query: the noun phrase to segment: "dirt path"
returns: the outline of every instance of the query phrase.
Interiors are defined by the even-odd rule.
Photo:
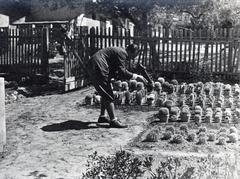
[[[110,154],[124,146],[134,137],[141,132],[146,121],[147,116],[151,115],[151,112],[126,112],[117,110],[117,115],[121,117],[123,121],[131,125],[126,129],[112,129],[104,127],[100,128],[96,128],[96,118],[98,117],[99,109],[94,109],[81,107],[77,107],[77,103],[81,101],[89,91],[82,90],[66,94],[27,98],[12,104],[6,105],[7,121],[7,150],[5,158],[0,160],[0,178],[22,179],[41,178],[58,179],[62,178],[67,179],[73,179],[78,178],[85,170],[85,166],[88,155],[98,150],[99,154]]]
[[[0,179],[38,179],[42,178],[51,179],[78,179],[86,168],[85,164],[89,155],[96,151],[102,155],[109,155],[122,148],[141,156],[149,155],[153,155],[159,158],[166,156],[188,157],[190,158],[207,156],[205,154],[178,152],[171,152],[157,149],[143,150],[135,148],[131,148],[128,144],[141,133],[146,126],[148,118],[157,112],[143,112],[135,110],[129,111],[122,110],[117,110],[117,116],[121,117],[122,121],[129,124],[129,128],[125,129],[112,129],[105,126],[97,128],[96,121],[99,113],[99,109],[82,107],[78,105],[91,90],[82,90],[64,94],[42,96],[31,98],[24,98],[17,102],[6,105],[7,125],[7,144],[5,157],[0,160]]]

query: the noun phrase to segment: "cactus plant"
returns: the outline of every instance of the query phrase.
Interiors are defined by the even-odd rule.
[[[95,104],[99,105],[101,102],[101,96],[99,95],[94,95],[94,96],[93,100]]]
[[[165,80],[163,77],[160,77],[156,80],[162,84],[166,81]]]
[[[196,138],[196,134],[194,133],[190,133],[187,138],[187,141],[192,142],[194,142]]]
[[[201,123],[202,121],[202,116],[198,114],[194,115],[194,122],[197,123]]]
[[[205,127],[199,127],[198,133],[204,132],[205,134],[207,132],[207,128]]]
[[[183,136],[179,134],[174,134],[176,135],[173,135],[171,142],[171,143],[180,144],[184,142],[184,140]]]
[[[218,138],[218,144],[221,145],[226,145],[226,138],[221,136],[221,137]]]
[[[161,84],[160,82],[155,82],[154,85],[154,90],[158,92],[161,92],[162,89]]]
[[[167,140],[171,139],[173,134],[171,133],[173,132],[167,131],[162,134],[163,136],[162,135],[162,140]]]
[[[128,91],[129,89],[128,83],[125,81],[123,81],[122,84],[121,90],[124,91]]]
[[[173,134],[175,134],[175,128],[172,126],[167,126],[165,129],[166,132],[169,131]]]
[[[236,143],[238,140],[238,134],[234,133],[232,133],[228,135],[229,141],[230,142],[232,143]]]
[[[233,133],[239,134],[238,133],[238,131],[236,127],[231,127],[230,130],[230,134]]]
[[[154,131],[151,131],[147,134],[145,140],[144,138],[144,142],[157,142],[158,140],[158,135],[157,131],[153,130]]]
[[[199,138],[197,144],[202,145],[206,144],[207,142],[206,136],[202,136],[200,137]]]
[[[183,132],[188,133],[188,126],[186,125],[181,125],[179,129],[182,131],[185,131]]]
[[[132,92],[136,90],[137,90],[137,81],[135,80],[130,80],[129,83],[129,88],[130,92]]]
[[[210,132],[208,136],[208,141],[214,142],[216,139],[216,134],[212,132]]]
[[[166,100],[164,103],[164,107],[169,108],[167,109],[171,109],[171,107],[173,107],[175,105],[173,101],[171,100]]]
[[[158,114],[158,118],[159,118],[161,122],[168,122],[169,116],[169,109],[167,108],[162,107],[161,109],[160,107]]]
[[[88,105],[92,105],[93,103],[93,95],[87,95],[85,98],[85,104]]]

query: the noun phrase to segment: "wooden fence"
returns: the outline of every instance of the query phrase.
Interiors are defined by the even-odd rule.
[[[7,28],[3,29],[0,29],[0,47],[1,45],[0,52],[0,73],[16,74],[18,77],[23,75],[26,76],[26,75],[30,76],[34,75],[39,74],[46,76],[48,76],[47,71],[48,62],[47,51],[48,44],[47,39],[48,39],[47,34],[47,29],[37,28],[15,28],[13,29]]]
[[[85,50],[84,54],[81,54],[84,59],[86,59],[95,52],[100,49],[111,46],[118,46],[125,47],[131,43],[137,43],[140,49],[140,53],[137,59],[129,63],[129,69],[133,63],[139,62],[146,66],[149,71],[154,75],[163,74],[189,74],[193,72],[199,72],[204,66],[209,68],[208,70],[214,75],[218,75],[224,78],[239,77],[240,71],[240,48],[239,31],[232,29],[199,30],[195,31],[185,30],[177,30],[163,29],[161,28],[148,30],[148,33],[143,34],[142,32],[135,32],[134,36],[130,36],[129,32],[125,30],[121,30],[116,33],[111,32],[110,29],[97,29],[92,28],[86,32],[84,34],[82,28],[76,33],[75,44],[82,44],[84,41]],[[74,47],[83,51],[79,45]]]

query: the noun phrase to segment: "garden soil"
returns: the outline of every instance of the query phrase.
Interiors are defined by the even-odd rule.
[[[187,146],[182,145],[178,151],[168,151],[169,146],[165,149],[163,144],[160,149],[156,148],[141,149],[141,145],[133,145],[135,141],[139,138],[140,134],[148,128],[148,121],[157,111],[145,111],[137,110],[117,109],[116,114],[122,122],[130,126],[125,129],[118,129],[110,128],[106,125],[97,126],[96,122],[99,114],[99,108],[80,106],[86,95],[93,92],[92,87],[80,90],[63,94],[55,94],[35,97],[23,98],[13,103],[6,105],[7,143],[5,150],[0,159],[0,179],[38,179],[42,178],[51,179],[74,179],[81,178],[82,173],[86,171],[86,167],[88,156],[96,151],[101,155],[110,155],[121,149],[125,149],[140,156],[145,156],[149,155],[161,157],[170,155],[199,157],[207,153],[192,153],[187,150]]]

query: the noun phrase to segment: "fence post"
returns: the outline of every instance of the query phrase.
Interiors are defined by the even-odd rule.
[[[4,78],[0,78],[0,152],[3,152],[4,145],[6,145],[6,129],[5,112],[5,89]]]
[[[90,55],[93,55],[95,52],[95,29],[93,26],[90,30]]]
[[[48,58],[49,42],[49,29],[47,28],[43,28],[42,33],[42,60],[41,58],[42,62],[42,72],[46,80],[46,82],[48,82],[49,76],[49,68],[48,70],[49,65]]]

